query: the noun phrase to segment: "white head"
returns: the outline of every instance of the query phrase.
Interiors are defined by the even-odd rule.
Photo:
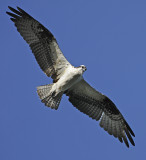
[[[82,65],[80,65],[80,67],[84,73],[87,69],[86,66]]]

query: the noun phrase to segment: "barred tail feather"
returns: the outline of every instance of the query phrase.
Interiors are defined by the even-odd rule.
[[[61,92],[54,96],[55,95],[51,92],[50,92],[53,85],[54,84],[50,84],[46,85],[37,87],[37,92],[40,98],[42,103],[45,103],[45,105],[52,108],[52,109],[56,109],[57,110],[61,100],[63,93],[64,92]]]

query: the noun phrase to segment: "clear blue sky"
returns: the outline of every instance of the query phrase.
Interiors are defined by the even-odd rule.
[[[0,140],[0,160],[7,160],[71,160],[108,159],[117,160],[130,159],[134,160],[141,159],[146,155],[146,60],[146,1],[144,0],[85,0],[76,0],[72,1],[66,0],[42,0],[28,1],[4,0],[0,2],[1,9],[0,16],[0,39],[1,43],[0,66]],[[86,65],[88,69],[83,77],[95,88],[110,98],[117,106],[135,133],[135,147],[130,145],[129,149],[123,144],[100,128],[97,122],[89,118],[85,115],[81,113],[68,102],[68,98],[64,96],[57,111],[52,110],[44,106],[40,101],[36,92],[36,87],[40,85],[51,83],[51,79],[47,77],[40,69],[33,56],[28,46],[16,30],[13,24],[5,13],[8,10],[7,5],[14,7],[19,6],[39,21],[52,32],[58,41],[60,47],[66,57],[73,65],[78,66],[82,64]]]

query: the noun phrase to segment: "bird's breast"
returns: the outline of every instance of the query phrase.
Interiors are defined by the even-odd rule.
[[[75,84],[81,80],[82,79],[82,75],[81,72],[80,72],[74,68],[73,69],[69,69],[65,71],[61,78],[58,80],[57,84],[58,88],[60,91],[64,91],[70,88]]]

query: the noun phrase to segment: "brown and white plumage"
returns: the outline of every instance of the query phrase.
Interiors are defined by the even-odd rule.
[[[29,45],[40,67],[48,77],[52,77],[54,83],[48,85],[40,86],[36,89],[40,98],[45,105],[54,109],[57,109],[61,100],[63,94],[69,95],[69,100],[77,109],[86,114],[93,119],[100,121],[100,126],[111,135],[119,139],[120,143],[124,141],[127,147],[129,147],[128,138],[132,145],[135,145],[132,136],[135,136],[132,130],[120,112],[112,101],[107,97],[103,95],[90,86],[83,78],[82,75],[87,68],[83,65],[79,67],[75,67],[70,64],[64,56],[59,47],[56,40],[50,31],[46,29],[46,28],[27,13],[23,10],[17,6],[18,11],[11,7],[8,8],[14,13],[6,12],[12,17],[11,19],[14,23],[18,31],[24,39]]]
[[[107,97],[103,95],[90,86],[83,78],[81,81],[71,88],[66,92],[66,95],[69,96],[69,100],[77,109],[86,114],[93,119],[98,120],[96,121],[100,120],[100,126],[111,135],[119,139],[120,142],[123,142],[123,139],[128,148],[129,146],[126,136],[127,135],[132,145],[135,145],[133,140],[131,136],[135,136],[132,130],[129,126],[120,112],[112,101]]]
[[[66,65],[70,65],[70,64],[66,59],[62,53],[58,45],[56,40],[50,31],[48,30],[41,24],[23,10],[21,8],[17,7],[18,9],[18,11],[11,7],[8,8],[15,13],[15,14],[8,12],[6,13],[13,17],[11,19],[14,23],[17,28],[18,31],[24,39],[29,45],[40,67],[45,73],[48,77],[52,76],[52,77],[55,81],[60,78],[60,77],[64,70]]]

